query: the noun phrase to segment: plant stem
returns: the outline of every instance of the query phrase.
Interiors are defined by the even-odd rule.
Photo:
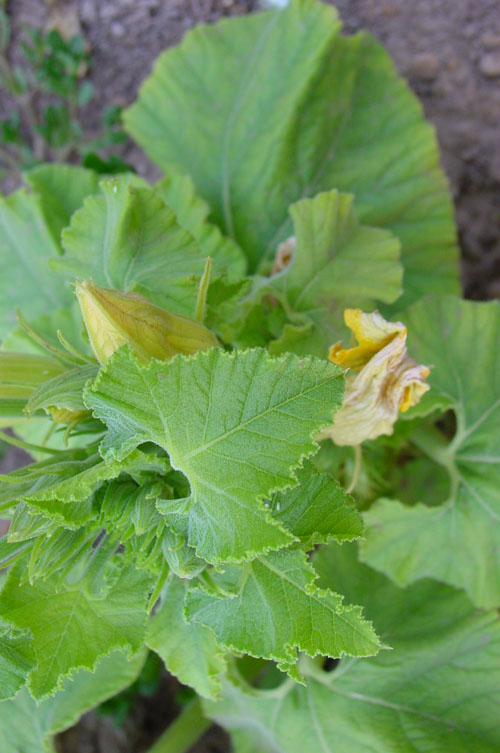
[[[211,720],[206,719],[203,715],[200,699],[196,698],[184,707],[181,713],[168,728],[166,731],[149,750],[148,753],[186,753],[189,749],[212,724]]]
[[[346,490],[349,495],[353,492],[358,482],[361,468],[362,460],[362,449],[360,445],[353,446],[354,454],[354,460],[355,460],[352,478],[350,483]]]

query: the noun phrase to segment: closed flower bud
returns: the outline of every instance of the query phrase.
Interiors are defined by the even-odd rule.
[[[190,354],[219,345],[216,336],[200,323],[183,316],[172,314],[153,304],[140,294],[103,288],[90,282],[84,282],[76,285],[76,292],[92,348],[99,362],[103,365],[121,345],[129,344],[140,361],[146,362],[152,358],[166,360],[179,353]]]
[[[399,411],[404,412],[417,403],[429,387],[424,381],[430,373],[427,367],[419,364],[408,355],[406,344],[407,331],[404,324],[388,322],[377,312],[367,314],[358,309],[347,309],[344,314],[345,323],[353,332],[359,344],[351,349],[342,349],[340,342],[330,348],[329,358],[333,363],[351,370],[347,375],[343,404],[335,416],[334,424],[321,432],[320,439],[330,438],[338,445],[357,445],[368,439],[373,439],[383,434],[392,434]]]

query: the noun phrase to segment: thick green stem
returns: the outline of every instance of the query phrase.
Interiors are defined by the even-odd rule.
[[[200,700],[197,698],[186,705],[181,713],[168,728],[166,731],[149,750],[148,753],[186,753],[189,749],[213,723],[204,717],[203,714]]]

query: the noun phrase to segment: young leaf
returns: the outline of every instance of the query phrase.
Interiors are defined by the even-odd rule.
[[[87,590],[85,581],[75,585],[38,580],[32,585],[19,583],[24,567],[22,561],[12,568],[0,596],[0,612],[4,621],[22,630],[29,630],[33,636],[33,647],[37,663],[29,676],[28,685],[34,698],[41,699],[61,688],[63,679],[79,668],[94,669],[99,658],[119,649],[133,655],[143,645],[146,613],[145,609],[150,583],[149,576],[133,570],[121,575],[103,597],[97,598]]]
[[[141,89],[138,101],[123,114],[127,130],[166,173],[173,168],[192,176],[197,192],[210,203],[220,228],[247,251],[253,270],[263,259],[272,260],[278,243],[293,234],[287,208],[297,199],[335,188],[356,194],[360,222],[392,230],[401,241],[407,304],[430,292],[458,292],[457,250],[451,200],[439,162],[435,133],[422,117],[422,107],[398,75],[383,48],[365,33],[350,38],[340,36],[335,10],[312,0],[293,0],[286,9],[231,20],[189,32],[179,47],[166,51]]]
[[[393,650],[380,652],[374,659],[344,659],[330,672],[304,662],[302,667],[307,677],[307,688],[288,683],[268,692],[250,688],[241,682],[224,685],[224,700],[220,703],[204,702],[205,712],[230,730],[244,730],[253,743],[249,750],[261,753],[320,751],[327,753],[424,753],[431,751],[452,751],[456,753],[496,753],[500,745],[500,731],[496,722],[496,709],[500,700],[500,623],[496,613],[478,613],[462,593],[434,581],[425,581],[402,591],[382,576],[356,562],[355,546],[343,545],[322,549],[314,564],[322,575],[321,584],[343,591],[347,599],[366,604],[366,612]]]
[[[448,471],[450,479],[450,497],[439,506],[427,507],[422,503],[409,508],[395,501],[381,500],[366,513],[367,540],[362,549],[364,560],[404,585],[426,575],[465,589],[474,603],[486,607],[500,605],[500,458],[498,450],[500,407],[500,305],[496,302],[482,303],[447,298],[440,300],[429,300],[413,306],[404,317],[409,333],[409,351],[418,361],[433,365],[429,379],[432,391],[448,399],[456,414],[457,430],[451,444],[433,431],[421,436],[417,446]]]
[[[94,672],[82,670],[76,672],[72,678],[65,681],[63,689],[53,697],[48,698],[37,704],[26,689],[21,690],[16,698],[0,703],[0,738],[2,742],[2,753],[52,753],[54,749],[51,743],[52,736],[76,723],[82,714],[123,690],[136,680],[144,662],[144,653],[140,652],[130,660],[121,652],[114,652],[109,656],[100,660]]]
[[[277,660],[284,669],[297,662],[297,649],[313,656],[320,654],[333,657],[349,656],[372,656],[379,650],[380,644],[371,624],[364,620],[359,607],[342,605],[343,598],[332,591],[319,589],[314,583],[316,576],[304,553],[297,551],[281,551],[271,553],[245,565],[244,570],[229,571],[222,580],[226,588],[232,588],[237,592],[234,598],[218,598],[203,591],[192,591],[187,596],[186,617],[209,627],[214,631],[219,644],[234,651],[247,653],[253,656]]]
[[[215,698],[220,694],[220,676],[225,670],[224,653],[218,645],[211,630],[196,622],[187,623],[183,615],[186,590],[186,585],[175,576],[169,582],[163,596],[162,604],[150,622],[147,631],[146,644],[160,655],[169,671],[177,676],[180,681],[194,688],[197,693],[207,698]]]
[[[191,486],[189,498],[161,501],[159,508],[175,531],[185,536],[189,545],[195,547],[198,555],[209,562],[240,561],[288,544],[294,538],[269,516],[261,500],[276,491],[296,484],[294,470],[318,448],[313,436],[331,421],[331,416],[341,402],[343,381],[340,370],[325,361],[299,358],[290,354],[274,359],[263,350],[239,351],[229,354],[215,348],[189,357],[177,356],[168,362],[153,361],[147,365],[140,364],[127,349],[121,349],[110,359],[86,395],[85,404],[109,426],[101,450],[107,460],[123,458],[141,442],[152,441],[168,451],[172,466],[185,474]]]
[[[5,484],[0,494],[0,505],[21,499],[29,503],[32,502],[58,500],[65,503],[81,501],[87,499],[91,493],[101,485],[103,481],[117,477],[121,472],[140,464],[145,457],[140,451],[132,453],[123,461],[104,462],[98,453],[87,453],[83,451],[68,451],[44,461],[21,469],[10,474],[9,482]]]

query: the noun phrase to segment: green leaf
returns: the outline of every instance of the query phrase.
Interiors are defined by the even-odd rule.
[[[391,229],[401,242],[407,304],[429,292],[458,292],[457,248],[452,205],[445,178],[440,168],[435,132],[423,119],[421,105],[398,75],[383,48],[368,35],[340,36],[335,10],[312,0],[293,0],[287,8],[224,21],[189,32],[178,47],[162,54],[151,77],[142,86],[138,101],[124,113],[126,129],[167,174],[173,169],[192,176],[197,192],[208,202],[221,229],[247,251],[252,268],[273,257],[278,243],[292,234],[288,210],[290,203],[334,188],[356,195],[359,221],[367,225]]]
[[[450,478],[450,496],[441,505],[429,507],[421,503],[409,508],[396,501],[381,500],[366,513],[367,539],[363,547],[363,558],[371,565],[388,574],[402,585],[427,575],[465,589],[475,604],[487,607],[500,605],[500,457],[498,452],[500,408],[500,305],[496,302],[482,303],[446,298],[442,300],[429,300],[413,306],[403,318],[409,329],[409,353],[419,361],[433,366],[429,380],[433,392],[444,397],[453,408],[457,421],[456,434],[450,443],[438,431],[421,433],[417,429],[410,436],[420,449],[445,468]]]
[[[339,541],[352,540],[361,537],[364,529],[362,519],[351,499],[336,480],[329,475],[316,473],[310,463],[297,473],[299,486],[276,494],[272,502],[273,516],[279,521],[295,536],[300,539],[302,548],[312,549],[316,544],[327,542],[331,539]]]
[[[304,662],[301,667],[307,676],[307,688],[287,683],[269,692],[247,687],[242,680],[224,686],[225,697],[221,703],[204,702],[204,711],[231,731],[242,730],[253,739],[255,752],[263,753],[321,751],[326,753],[421,753],[452,751],[456,753],[496,753],[500,745],[500,732],[496,719],[496,709],[500,700],[500,624],[497,614],[477,612],[463,594],[437,582],[425,581],[402,591],[382,576],[356,563],[355,547],[345,546],[322,549],[314,564],[322,575],[321,585],[343,590],[347,599],[366,604],[366,611],[383,637],[394,648],[369,659],[343,659],[330,673],[311,662]]]
[[[165,307],[175,308],[175,300],[189,292],[189,305],[182,305],[182,313],[193,313],[196,296],[196,284],[192,282],[194,276],[201,277],[208,253],[212,254],[215,271],[222,272],[236,260],[236,271],[243,270],[238,250],[227,249],[219,230],[213,232],[196,218],[190,233],[179,223],[175,211],[165,204],[161,195],[138,178],[127,174],[104,180],[100,184],[101,194],[87,198],[82,208],[73,217],[70,227],[64,230],[62,237],[66,255],[56,265],[69,273],[105,286],[122,290],[143,289],[163,294],[166,298]],[[195,235],[209,238],[205,248],[195,239]],[[221,243],[212,241],[216,234]],[[189,291],[185,290],[188,279],[190,280]],[[89,257],[89,244],[94,251]]]
[[[218,645],[211,630],[195,622],[186,622],[183,614],[186,590],[186,585],[175,576],[169,581],[163,596],[162,604],[149,624],[146,640],[147,645],[160,655],[169,671],[177,676],[181,682],[194,688],[197,693],[207,698],[215,698],[220,694],[220,676],[225,670],[224,653]]]
[[[2,249],[2,273],[0,277],[0,340],[17,325],[15,311],[17,307],[29,319],[58,307],[62,308],[68,306],[72,300],[72,294],[61,275],[52,273],[48,265],[48,260],[57,258],[62,251],[54,240],[49,227],[44,218],[40,199],[22,189],[0,200],[0,245]]]
[[[101,660],[93,673],[84,670],[76,672],[73,678],[65,681],[63,689],[52,698],[47,698],[38,705],[24,688],[15,699],[0,703],[0,737],[2,741],[2,753],[52,753],[54,749],[51,742],[51,737],[76,723],[82,714],[126,688],[135,681],[144,662],[144,655],[141,651],[129,661],[123,653],[115,652]]]
[[[4,621],[22,630],[29,630],[33,636],[33,647],[37,662],[28,679],[28,686],[34,698],[40,699],[53,693],[62,687],[62,680],[78,669],[85,668],[93,670],[99,658],[119,649],[131,655],[138,651],[144,640],[146,604],[150,582],[148,577],[132,569],[121,575],[105,594],[98,599],[87,590],[85,581],[74,585],[37,580],[34,585],[20,582],[24,567],[22,562],[12,567],[7,581],[0,595],[0,613]]]
[[[2,625],[0,623],[0,701],[10,698],[15,695],[25,683],[27,675],[34,665],[34,655],[29,637],[25,634],[2,629]],[[0,714],[2,708],[0,704]]]
[[[24,175],[25,180],[38,199],[48,227],[56,244],[60,244],[61,232],[70,222],[73,213],[81,207],[85,198],[89,195],[98,192],[98,177],[94,172],[80,167],[60,164],[46,164],[35,167]]]
[[[286,328],[282,338],[271,343],[270,350],[275,353],[292,348],[294,352],[305,353],[326,357],[329,347],[344,334],[343,311],[345,307],[375,308],[376,301],[390,303],[400,296],[403,270],[399,262],[400,243],[392,234],[384,230],[363,226],[357,222],[353,209],[353,196],[332,191],[318,195],[313,199],[303,199],[290,207],[290,214],[293,220],[297,245],[290,263],[282,273],[272,277],[268,285],[281,299],[289,317],[298,317],[299,325],[292,328],[298,339],[292,345],[290,341],[290,327]],[[313,328],[300,337],[300,330],[311,321]]]
[[[269,516],[261,500],[276,491],[296,484],[294,469],[318,449],[313,437],[322,427],[331,423],[333,413],[341,403],[343,379],[340,370],[327,362],[287,355],[272,360],[264,350],[238,351],[230,354],[217,349],[197,353],[193,357],[176,356],[170,361],[141,365],[126,348],[119,350],[107,363],[86,395],[85,404],[108,425],[108,432],[101,449],[107,460],[122,458],[141,442],[153,441],[168,452],[172,466],[185,474],[191,486],[191,495],[186,499],[162,500],[159,508],[175,531],[187,537],[188,544],[196,548],[197,554],[209,562],[240,561],[288,544],[294,538]]]
[[[296,551],[282,551],[271,553],[246,565],[243,570],[235,569],[220,579],[224,587],[236,590],[236,597],[219,598],[204,591],[192,591],[187,596],[186,617],[209,627],[214,631],[219,644],[234,651],[247,653],[253,656],[276,660],[285,670],[297,662],[297,650],[305,652],[311,656],[372,656],[379,650],[380,644],[371,624],[364,620],[359,607],[343,605],[343,598],[332,591],[318,589],[314,583],[316,574],[303,552]]]

